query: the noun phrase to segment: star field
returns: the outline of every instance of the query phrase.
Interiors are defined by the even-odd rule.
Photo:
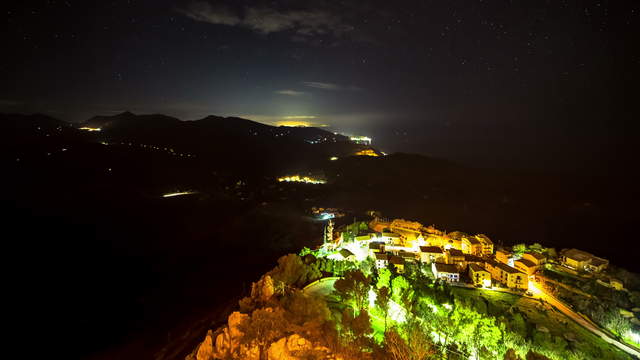
[[[544,164],[560,152],[567,154],[561,166],[577,154],[584,154],[581,164],[595,157],[610,157],[599,150],[625,136],[630,113],[623,110],[632,100],[629,94],[640,60],[636,46],[640,8],[636,2],[583,1],[313,1],[119,1],[96,2],[68,1],[42,1],[6,7],[7,29],[2,36],[9,52],[1,60],[0,72],[5,84],[0,95],[0,112],[40,112],[76,122],[97,114],[111,114],[127,110],[142,113],[161,113],[194,120],[210,114],[240,116],[273,123],[287,116],[308,116],[336,130],[373,136],[378,145],[392,151],[411,151],[486,165],[510,165],[523,161]],[[567,149],[559,144],[574,144]]]

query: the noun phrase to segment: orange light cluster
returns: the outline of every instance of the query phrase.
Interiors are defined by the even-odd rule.
[[[356,156],[369,156],[378,157],[379,155],[372,149],[363,149],[365,150],[361,150],[355,153]]]

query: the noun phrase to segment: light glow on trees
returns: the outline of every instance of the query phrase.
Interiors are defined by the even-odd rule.
[[[402,323],[406,322],[406,310],[401,306],[391,299],[389,302],[389,313],[388,311],[389,318],[398,323]]]

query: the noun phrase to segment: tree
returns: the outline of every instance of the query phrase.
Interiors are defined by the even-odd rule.
[[[396,360],[423,360],[435,358],[437,354],[434,344],[430,341],[430,336],[421,325],[418,321],[411,321],[400,329],[395,328],[388,331],[385,335],[385,340],[384,344],[387,357]],[[401,335],[401,333],[406,334],[407,342]]]
[[[378,289],[377,294],[376,301],[376,305],[382,310],[384,318],[384,331],[386,334],[387,324],[387,319],[389,310],[391,295],[388,287],[382,287]]]
[[[390,286],[391,277],[392,275],[390,270],[386,268],[382,268],[378,270],[378,277],[377,281],[376,286],[379,289],[383,287],[385,287],[389,288]]]
[[[304,263],[301,257],[295,254],[288,254],[278,259],[278,266],[269,272],[269,274],[276,283],[279,281],[291,286],[301,286],[309,282],[320,278],[322,275],[316,263],[308,265]]]
[[[240,324],[239,328],[243,333],[242,342],[246,344],[258,346],[261,360],[266,359],[268,346],[272,343],[286,335],[290,328],[289,324],[285,318],[285,311],[280,308],[265,308],[256,310],[252,313],[251,318],[246,320]]]
[[[392,298],[395,302],[404,306],[407,313],[411,313],[414,292],[411,284],[402,276],[396,276],[392,281]]]
[[[353,302],[354,314],[356,310],[361,311],[365,308],[369,290],[370,290],[371,278],[370,276],[365,276],[359,269],[354,271],[347,271],[343,277],[335,282],[334,287],[339,294],[344,300]]]
[[[526,252],[527,249],[525,244],[515,244],[517,245],[513,245],[512,249],[514,253],[514,254],[521,255],[525,252]]]

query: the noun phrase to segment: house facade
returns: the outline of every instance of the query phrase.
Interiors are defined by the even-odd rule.
[[[432,271],[436,279],[440,279],[449,282],[459,282],[460,278],[460,273],[458,269],[455,265],[450,264],[438,263],[432,263]]]

